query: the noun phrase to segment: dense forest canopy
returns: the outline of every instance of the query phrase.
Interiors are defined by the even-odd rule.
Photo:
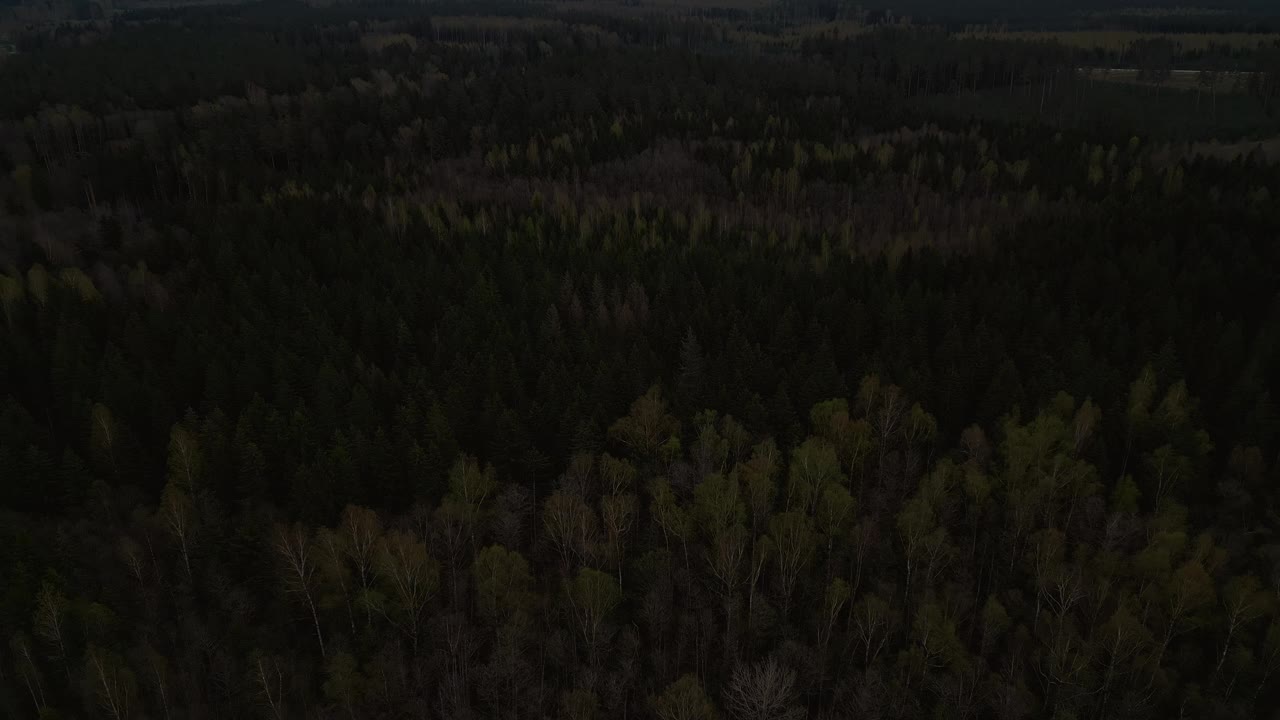
[[[844,5],[561,3],[222,6],[122,11],[105,20],[24,25],[0,70],[0,717],[25,718],[744,718],[1274,718],[1280,703],[1280,243],[1280,42],[1258,14],[1169,13],[1173,27],[1089,20],[1004,28],[997,12],[960,27]]]

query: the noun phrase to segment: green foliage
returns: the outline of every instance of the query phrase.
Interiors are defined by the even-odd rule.
[[[824,440],[809,438],[795,451],[790,466],[790,472],[787,487],[786,506],[790,508],[812,512],[821,497],[825,487],[829,484],[847,485],[847,480],[843,477],[834,446]]]
[[[719,717],[713,705],[706,695],[696,677],[692,675],[684,675],[665,689],[653,702],[654,712],[660,720],[714,720]]]
[[[632,404],[630,414],[614,423],[609,432],[610,436],[639,457],[646,459],[652,459],[675,439],[679,426],[675,418],[666,412],[666,405],[657,386],[652,386],[647,393]]]
[[[712,536],[733,525],[743,523],[746,517],[745,507],[740,497],[740,485],[735,477],[716,474],[707,477],[695,488],[694,497],[693,518],[700,530]],[[665,505],[659,507],[666,511]]]
[[[600,716],[599,698],[591,690],[576,689],[564,693],[561,697],[561,716],[569,720],[593,720]]]
[[[477,556],[472,566],[472,573],[475,578],[476,602],[481,614],[492,621],[510,621],[516,612],[529,612],[532,599],[531,593],[533,584],[527,561],[518,553],[496,545],[484,549]]]

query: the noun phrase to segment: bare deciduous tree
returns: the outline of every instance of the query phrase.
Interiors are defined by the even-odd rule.
[[[132,708],[137,692],[135,677],[118,655],[91,645],[87,653],[86,684],[105,713],[115,720],[124,720],[132,716]]]
[[[377,542],[382,533],[382,524],[374,510],[357,506],[347,506],[343,511],[340,531],[344,553],[354,566],[360,583],[359,593],[363,595],[369,592],[372,580]],[[371,624],[371,615],[366,611],[366,625]]]
[[[23,681],[26,686],[38,714],[42,714],[46,705],[43,683],[39,669],[34,660],[29,643],[23,634],[19,633],[10,640],[10,647],[14,655],[14,664]]]
[[[263,699],[267,704],[273,716],[278,720],[283,720],[284,714],[283,701],[284,677],[279,658],[265,658],[260,656],[256,660],[253,672],[254,680],[259,687]]]
[[[747,665],[739,665],[735,670],[724,692],[725,704],[734,717],[744,720],[797,720],[805,715],[803,710],[796,706],[797,693],[795,684],[796,678],[795,672],[784,667],[774,658],[769,658],[764,661]]]
[[[316,566],[311,551],[311,540],[306,530],[299,523],[292,526],[277,525],[276,531],[275,549],[284,565],[285,573],[284,580],[286,589],[303,597],[311,614],[321,655],[327,656],[315,601],[313,588]]]
[[[396,612],[391,618],[410,638],[415,659],[418,655],[421,624],[427,605],[438,589],[440,574],[439,564],[429,553],[425,544],[410,531],[393,531],[387,533],[379,544],[377,570],[391,592]]]
[[[543,516],[548,539],[556,549],[561,559],[561,570],[567,575],[574,566],[586,564],[596,544],[597,520],[594,511],[581,497],[568,492],[555,492],[544,504]]]
[[[160,511],[162,520],[166,528],[178,543],[188,580],[193,580],[190,558],[190,548],[194,526],[194,514],[191,498],[172,480],[164,489]]]

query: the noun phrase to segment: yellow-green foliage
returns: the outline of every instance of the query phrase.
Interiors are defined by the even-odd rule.
[[[78,293],[84,302],[95,302],[102,297],[93,282],[84,272],[77,268],[64,268],[58,275],[61,282]]]
[[[12,316],[13,308],[23,300],[25,294],[22,279],[0,274],[0,304],[3,308],[7,322],[12,322]]]
[[[48,296],[49,275],[43,266],[37,263],[30,268],[27,273],[27,287],[31,295],[39,304],[43,305],[47,302]]]

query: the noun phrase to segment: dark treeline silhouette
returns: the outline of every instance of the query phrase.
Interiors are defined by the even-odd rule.
[[[969,38],[924,28],[776,24],[740,11],[664,15],[628,9],[376,10],[259,7],[131,16],[111,29],[63,27],[0,66],[0,715],[17,718],[1175,718],[1273,717],[1280,700],[1280,494],[1280,285],[1280,168],[1261,150],[1235,153],[1121,126],[1088,131],[1051,123],[1057,103],[1086,96],[1075,53],[1060,44]],[[1045,97],[1045,112],[981,123],[916,101],[986,96]],[[1261,109],[1275,90],[1238,94]]]

